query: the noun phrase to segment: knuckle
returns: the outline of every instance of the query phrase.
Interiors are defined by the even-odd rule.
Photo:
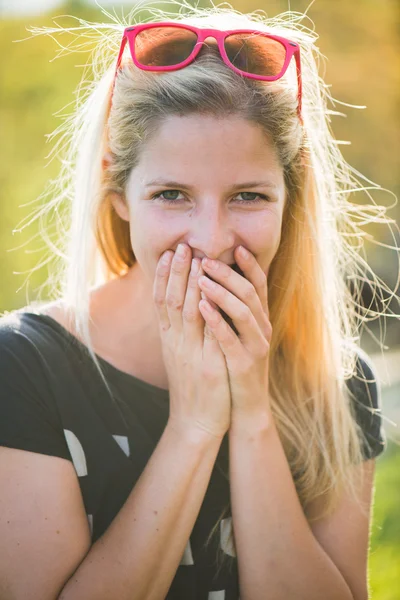
[[[179,262],[178,260],[174,260],[171,265],[171,272],[174,274],[181,275],[185,267],[184,263]]]
[[[247,284],[245,288],[244,294],[243,296],[245,301],[249,301],[249,302],[253,300],[256,294],[256,292],[254,286],[250,283]]]
[[[237,318],[241,323],[248,323],[250,320],[251,316],[251,312],[248,306],[244,306],[240,311]]]
[[[266,321],[264,324],[264,335],[268,337],[269,339],[272,335],[272,326],[267,318]]]
[[[267,357],[269,352],[269,345],[265,340],[261,340],[260,347],[257,349],[256,354],[256,358],[263,359]]]
[[[198,312],[192,309],[190,309],[186,308],[185,310],[184,308],[182,315],[184,320],[189,323],[194,323],[198,321],[200,316]]]
[[[237,337],[235,333],[233,332],[231,328],[227,328],[225,332],[224,333],[224,344],[228,347],[233,349],[234,350],[236,346],[237,342]]]
[[[218,380],[219,375],[217,371],[210,365],[204,365],[202,371],[202,379],[208,382],[214,382]]]
[[[265,272],[263,271],[259,273],[259,285],[260,287],[268,285],[267,284],[267,276]]]
[[[182,310],[183,304],[183,303],[182,299],[178,298],[175,296],[167,295],[166,302],[167,305],[169,309],[174,310]]]
[[[239,376],[246,376],[250,374],[254,365],[252,361],[247,360],[243,360],[236,366],[236,371]]]
[[[192,289],[196,289],[198,286],[198,276],[197,274],[193,274],[191,273],[189,278],[188,281],[188,287],[190,287]]]
[[[165,298],[163,294],[157,293],[155,295],[154,293],[153,299],[155,304],[158,308],[162,308],[163,307],[165,302]]]
[[[208,338],[206,339],[211,340],[215,339],[215,337],[213,333],[207,325],[204,329],[204,338]]]

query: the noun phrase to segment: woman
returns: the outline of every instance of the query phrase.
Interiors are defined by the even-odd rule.
[[[317,74],[315,37],[291,21],[254,18],[224,8],[198,9],[172,20],[158,10],[150,24],[110,28],[96,58],[123,33],[119,56],[109,52],[110,66],[102,72],[69,122],[70,148],[65,165],[71,182],[49,206],[53,212],[65,197],[72,200],[71,225],[60,296],[53,302],[24,308],[1,318],[1,400],[0,451],[1,525],[0,587],[3,598],[83,600],[234,599],[363,600],[368,597],[367,560],[375,459],[385,448],[376,378],[368,358],[358,347],[357,305],[344,281],[361,263],[346,234],[355,207],[347,199],[351,178],[328,127],[325,87]],[[65,170],[58,181],[65,186]]]

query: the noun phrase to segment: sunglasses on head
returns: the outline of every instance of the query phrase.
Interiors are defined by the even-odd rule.
[[[298,113],[301,124],[302,86],[300,56],[300,48],[297,43],[282,37],[260,31],[247,29],[221,31],[216,29],[202,28],[175,22],[160,22],[143,24],[125,28],[118,56],[115,74],[116,75],[120,67],[125,46],[128,42],[133,63],[139,68],[148,71],[172,71],[180,69],[191,63],[199,53],[205,40],[211,36],[216,41],[223,61],[234,71],[242,76],[265,81],[276,81],[284,75],[293,56],[296,62],[298,91]],[[113,89],[115,84],[114,76]]]

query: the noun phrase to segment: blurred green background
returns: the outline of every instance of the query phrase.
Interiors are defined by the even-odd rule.
[[[57,44],[46,35],[18,43],[12,42],[30,36],[25,27],[52,25],[51,17],[68,14],[102,22],[109,21],[96,6],[77,0],[63,3],[37,15],[31,14],[36,0],[7,2],[0,2],[0,128],[2,140],[0,147],[0,253],[1,267],[0,312],[9,311],[37,299],[36,292],[49,275],[46,265],[31,272],[48,254],[38,234],[38,224],[34,223],[20,231],[13,232],[31,213],[36,206],[34,202],[44,190],[47,182],[58,175],[60,160],[47,161],[53,143],[46,143],[46,137],[62,123],[62,116],[71,112],[72,106],[62,109],[75,100],[74,91],[82,76],[82,69],[74,65],[84,65],[88,57],[83,54],[72,54],[51,62],[57,51]],[[317,0],[314,4],[301,0],[260,2],[256,0],[236,0],[231,3],[235,9],[245,12],[261,9],[273,16],[289,9],[301,12],[306,10],[320,37],[318,46],[327,59],[321,66],[321,73],[334,98],[349,104],[367,106],[362,110],[336,104],[336,109],[346,115],[332,117],[332,129],[337,139],[352,142],[341,147],[343,155],[350,164],[369,179],[398,196],[400,187],[399,174],[400,139],[399,116],[400,45],[399,41],[400,5],[396,0],[335,0]],[[389,318],[371,321],[362,336],[362,345],[371,357],[377,369],[382,389],[382,404],[388,443],[387,451],[377,459],[375,500],[369,563],[371,597],[375,600],[400,600],[400,328],[398,299],[394,298],[389,305]],[[367,231],[378,243],[367,238],[365,242],[367,260],[376,273],[391,289],[395,289],[398,276],[398,254],[385,246],[393,246],[397,233],[378,223]],[[376,203],[392,207],[387,214],[399,224],[400,206],[394,206],[394,196],[387,192],[372,191]],[[134,4],[125,3],[123,8],[115,1],[116,14],[128,13]],[[381,353],[377,340],[381,339],[385,329],[385,352]],[[354,201],[368,202],[368,198],[363,194]],[[197,5],[211,6],[204,0]],[[57,0],[49,0],[48,5],[57,4]]]

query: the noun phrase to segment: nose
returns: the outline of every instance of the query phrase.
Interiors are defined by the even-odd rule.
[[[219,206],[214,205],[212,209],[205,210],[200,214],[193,218],[191,227],[187,241],[192,249],[193,256],[201,258],[206,257],[220,260],[225,263],[230,264],[234,262],[234,250],[235,238],[229,218],[224,209]]]

